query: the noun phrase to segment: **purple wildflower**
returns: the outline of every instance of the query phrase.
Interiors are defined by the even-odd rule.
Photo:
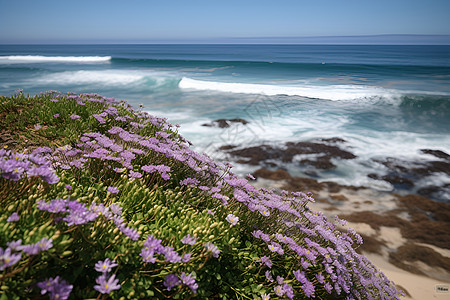
[[[222,252],[218,249],[219,248],[210,242],[208,242],[204,245],[207,250],[208,251],[212,253],[213,257],[217,258],[219,257],[219,253]]]
[[[120,190],[116,187],[112,186],[108,186],[107,191],[113,194],[117,194],[119,191]]]
[[[125,235],[132,240],[137,241],[139,239],[140,235],[136,229],[124,226],[120,226],[119,228],[124,235]]]
[[[95,270],[99,272],[105,273],[109,273],[113,267],[115,267],[119,265],[113,259],[112,261],[108,258],[106,258],[105,261],[98,261],[95,265]]]
[[[111,203],[109,207],[109,208],[114,215],[120,216],[122,213],[122,208],[116,203]]]
[[[52,241],[54,240],[50,239],[49,239],[45,237],[38,242],[37,241],[37,246],[38,246],[40,251],[45,251],[53,247]]]
[[[21,258],[21,253],[13,254],[11,252],[11,248],[9,248],[9,247],[4,250],[0,247],[0,271],[2,271],[8,267],[9,267],[17,263]]]
[[[232,214],[228,214],[226,218],[227,221],[233,226],[237,224],[239,220],[239,218]]]
[[[54,114],[53,117],[55,118],[57,118],[61,115],[59,114]]]
[[[319,273],[315,275],[316,278],[319,283],[323,284],[325,279],[325,278],[322,273]]]
[[[168,246],[164,247],[163,251],[162,251],[165,257],[165,259],[167,262],[174,263],[178,263],[180,262],[182,258],[181,257],[172,247]]]
[[[156,262],[156,258],[152,255],[154,255],[154,249],[150,249],[147,247],[146,247],[142,249],[140,255],[142,258],[144,262],[149,263],[147,262],[154,263]]]
[[[190,253],[186,253],[188,254],[184,254],[182,257],[182,262],[184,263],[188,263],[190,261],[192,254]]]
[[[162,241],[161,240],[156,238],[151,235],[149,235],[147,239],[144,243],[144,249],[147,248],[153,251],[155,251],[160,252],[163,248],[163,246],[161,244]]]
[[[34,244],[24,245],[22,249],[23,252],[29,255],[34,255],[38,254],[43,251],[45,251],[53,247],[52,240],[45,237],[41,239],[41,240]]]
[[[180,180],[180,185],[185,185],[193,187],[198,185],[199,183],[199,181],[197,179],[193,178],[187,178],[185,179],[181,181]]]
[[[16,213],[18,212],[15,212],[13,213],[8,217],[7,222],[15,222],[19,221],[20,218],[18,214]]]
[[[92,116],[101,124],[107,123],[106,122],[106,120],[100,115],[102,114],[93,114]]]
[[[270,294],[262,294],[261,296],[261,300],[269,300],[270,298]]]
[[[283,286],[279,285],[274,287],[274,291],[277,296],[282,297],[284,294]]]
[[[272,267],[272,263],[269,258],[268,256],[262,256],[261,258],[260,256],[260,261],[266,265],[266,266],[270,268]]]
[[[252,180],[256,180],[256,178],[251,174],[247,174],[246,176]]]
[[[303,285],[301,287],[308,298],[314,297],[314,294],[315,290],[314,285],[310,282],[308,281]],[[327,289],[326,286],[325,289]]]
[[[97,285],[94,286],[94,289],[103,294],[109,294],[111,291],[120,289],[120,287],[119,280],[115,278],[115,274],[114,274],[108,278],[107,278],[105,274],[99,276],[96,280]]]
[[[273,282],[274,280],[271,274],[270,270],[268,270],[265,272],[265,276],[268,281]]]
[[[20,239],[16,241],[8,242],[7,245],[10,249],[11,247],[11,250],[18,251],[22,251],[22,250],[24,246],[22,246],[22,240]]]
[[[192,274],[186,275],[185,272],[183,272],[180,277],[182,281],[183,284],[188,286],[195,294],[198,288],[198,284],[195,281],[196,278],[195,275]]]
[[[286,295],[289,299],[293,299],[294,297],[294,292],[292,286],[286,283],[283,285],[283,289]]]
[[[173,274],[170,274],[165,277],[165,282],[164,280],[163,284],[167,289],[169,291],[174,287],[180,284],[181,282],[179,278],[177,276]]]
[[[196,237],[194,236],[190,236],[192,235],[188,234],[182,238],[181,241],[183,244],[194,245],[196,242]]]
[[[73,288],[73,286],[68,284],[68,282],[64,280],[60,280],[59,276],[56,276],[54,279],[52,278],[46,280],[42,282],[40,282],[36,285],[41,289],[41,294],[45,294],[49,291],[49,296],[51,300],[57,299],[60,300],[65,300],[69,297],[71,292]]]
[[[78,115],[74,114],[73,114],[69,117],[74,120],[82,118]]]
[[[278,252],[280,247],[279,248],[279,244],[278,247],[275,243],[271,243],[273,244],[268,245],[269,250],[272,252]]]
[[[141,178],[142,176],[143,175],[139,172],[137,172],[130,170],[129,177],[133,179],[137,178]]]
[[[305,284],[308,280],[305,275],[304,272],[303,272],[299,270],[295,271],[293,271],[293,273],[296,279],[301,283]]]

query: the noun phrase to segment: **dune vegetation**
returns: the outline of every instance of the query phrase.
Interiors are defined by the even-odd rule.
[[[330,220],[321,213],[310,210],[307,204],[314,199],[307,193],[257,189],[248,182],[254,179],[250,174],[247,179],[233,175],[231,163],[214,161],[205,155],[194,152],[175,126],[165,120],[134,109],[125,102],[92,94],[61,94],[52,90],[32,97],[20,91],[9,97],[0,97],[0,132],[4,138],[0,158],[0,299],[139,299],[269,299],[278,298],[301,299],[398,299],[401,291],[365,257],[354,250],[364,242],[355,231],[344,227],[345,221],[338,219]]]

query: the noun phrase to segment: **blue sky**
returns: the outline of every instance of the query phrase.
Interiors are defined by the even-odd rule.
[[[377,35],[394,34],[447,35],[444,39],[449,40],[450,30],[450,0],[280,0],[276,1],[256,0],[225,1],[211,0],[185,0],[181,1],[169,0],[79,0],[75,1],[53,0],[0,0],[0,43],[94,43],[213,42],[248,42],[259,41],[264,42],[266,37],[276,42],[291,41],[303,42],[291,37],[313,37]]]

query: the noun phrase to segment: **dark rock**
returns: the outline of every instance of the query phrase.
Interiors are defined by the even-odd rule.
[[[334,138],[329,138],[319,139],[319,141],[321,141],[331,143],[346,143],[347,141],[341,138],[337,137],[332,137]]]
[[[439,192],[441,188],[442,187],[436,186],[426,186],[428,187],[421,188],[417,190],[417,194],[422,195],[420,196],[431,197],[434,196],[432,195]]]
[[[436,157],[448,160],[450,160],[450,155],[440,150],[424,149],[419,150],[423,153],[432,155]]]
[[[311,177],[319,177],[318,173],[316,171],[312,170],[307,170],[303,172],[305,173],[304,174]]]
[[[295,155],[304,154],[323,154],[315,159],[303,159],[300,163],[313,166],[319,169],[326,169],[326,170],[335,168],[335,165],[331,161],[332,158],[343,159],[353,159],[357,157],[355,155],[336,146],[329,145],[313,142],[299,142],[295,143],[291,142],[287,142],[284,148],[280,148],[267,145],[263,145],[234,150],[229,153],[235,156],[245,157],[250,159],[246,162],[252,165],[256,165],[267,160],[278,160],[284,163],[291,162]]]
[[[396,252],[390,253],[389,257],[389,261],[398,267],[413,273],[418,274],[429,275],[423,273],[420,269],[416,267],[416,263],[420,261],[431,267],[435,267],[442,268],[445,270],[450,270],[450,258],[442,256],[441,254],[435,251],[431,248],[413,243],[408,243],[399,247]],[[435,278],[441,280],[443,278]]]
[[[280,169],[273,171],[263,168],[255,171],[253,174],[256,178],[262,178],[274,180],[281,180],[290,179],[292,178],[288,172],[284,170]]]
[[[366,176],[372,179],[379,180],[380,178],[380,176],[379,175],[374,173],[371,173]]]
[[[258,165],[259,163],[269,159],[279,159],[281,155],[282,151],[277,149],[275,149],[271,146],[267,145],[258,146],[252,147],[236,150],[229,152],[231,154],[237,156],[244,157],[250,159],[245,163],[252,165]]]
[[[330,157],[326,156],[322,156],[317,158],[315,160],[304,159],[299,162],[304,165],[309,165],[313,166],[318,169],[327,170],[335,169],[337,167],[330,161]]]
[[[310,178],[296,177],[294,177],[289,180],[288,180],[287,184],[283,186],[283,189],[290,191],[305,191],[303,192],[312,191],[319,191],[323,190],[326,186],[325,184],[321,183],[314,179]]]
[[[220,147],[219,146],[219,150],[225,151],[233,149],[237,147],[236,145],[224,145]]]
[[[430,161],[432,162],[427,162],[423,164],[423,166],[417,168],[413,168],[411,171],[414,173],[419,174],[423,176],[427,176],[432,174],[435,173],[441,172],[450,175],[450,162],[436,161]]]
[[[244,125],[248,124],[249,122],[243,119],[237,118],[233,118],[235,119],[219,119],[215,120],[210,123],[201,124],[203,125],[201,126],[213,127],[226,128],[230,127],[232,123],[240,123]]]
[[[408,189],[412,188],[414,185],[413,181],[412,181],[409,179],[396,175],[384,175],[386,176],[382,176],[381,179],[390,183],[399,188],[403,188]]]
[[[240,123],[244,125],[248,124],[249,122],[243,119],[239,118],[233,118],[235,119],[231,119],[228,121],[235,123]]]

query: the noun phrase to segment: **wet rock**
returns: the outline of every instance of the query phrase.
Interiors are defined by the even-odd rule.
[[[450,175],[450,159],[447,161],[447,154],[439,150],[422,149],[423,153],[431,154],[442,159],[446,159],[446,161],[441,160],[425,161],[427,160],[413,161],[407,161],[389,157],[384,160],[374,160],[374,161],[383,165],[388,169],[386,175],[368,174],[368,177],[379,180],[383,180],[392,184],[398,189],[405,189],[423,195],[427,196],[439,201],[448,201],[448,194],[446,194],[448,189],[445,185],[439,186],[436,185],[423,187],[419,186],[417,191],[415,189],[415,183],[420,181],[429,176],[435,175],[442,176],[443,174]]]
[[[368,177],[377,180],[382,180],[391,183],[395,188],[402,189],[410,189],[414,186],[414,182],[411,180],[407,178],[401,176],[397,174],[391,174],[383,176],[378,175],[378,174],[371,173],[367,175]]]
[[[331,159],[353,159],[357,157],[355,155],[334,145],[330,145],[314,142],[287,142],[283,147],[276,147],[269,145],[264,145],[256,146],[230,151],[229,153],[235,156],[248,158],[246,164],[257,165],[268,160],[275,161],[280,161],[284,163],[292,162],[295,155],[319,154],[312,158],[304,158],[300,160],[301,164],[313,166],[318,169],[330,170],[336,167],[331,161]]]
[[[423,153],[432,155],[438,158],[447,159],[445,160],[450,160],[450,155],[440,150],[424,149],[419,150]]]
[[[237,147],[236,145],[224,145],[220,147],[219,146],[219,150],[225,151],[233,149]]]
[[[306,159],[300,160],[300,163],[303,165],[309,165],[314,167],[318,169],[327,170],[335,169],[337,167],[330,161],[330,157],[324,156],[320,156],[322,157],[318,157],[314,160]]]
[[[240,123],[244,125],[248,124],[249,122],[243,119],[237,118],[233,118],[235,119],[219,119],[215,120],[210,123],[206,123],[201,125],[203,126],[212,127],[227,128],[231,126],[231,124],[236,123]]]
[[[273,180],[279,180],[292,179],[292,178],[288,172],[284,170],[280,169],[275,171],[268,170],[268,169],[263,168],[255,171],[253,174],[256,178],[263,178]]]
[[[332,137],[334,138],[327,138],[319,139],[319,141],[330,143],[346,143],[347,141],[341,138],[337,137]]]
[[[418,261],[422,262],[431,267],[440,268],[445,270],[450,271],[450,258],[442,256],[441,254],[435,251],[431,248],[413,243],[408,243],[401,246],[396,251],[389,254],[389,261],[396,266],[408,271],[412,273],[424,275],[430,275],[426,271],[421,269],[417,264]],[[434,274],[433,278],[441,280],[446,280],[439,276],[435,276],[439,274]]]

